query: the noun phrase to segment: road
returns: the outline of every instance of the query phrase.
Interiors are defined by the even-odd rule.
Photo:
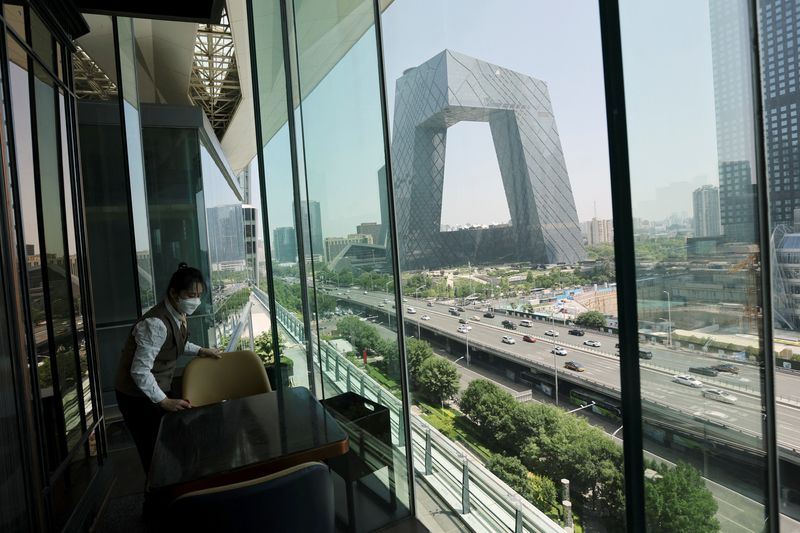
[[[418,327],[427,329],[490,351],[517,361],[523,360],[552,369],[555,361],[559,377],[576,383],[587,382],[620,390],[619,365],[615,347],[617,337],[586,332],[584,337],[567,335],[571,328],[534,321],[531,328],[520,327],[516,330],[505,330],[500,324],[506,317],[498,313],[494,319],[483,318],[483,311],[466,307],[461,316],[468,319],[472,328],[467,334],[458,333],[458,317],[451,316],[448,311],[449,305],[436,303],[429,308],[425,300],[406,298],[403,306],[416,308],[416,314],[404,313],[407,335],[416,336]],[[735,405],[726,404],[705,398],[700,390],[673,382],[673,374],[686,372],[690,366],[705,366],[721,362],[713,354],[685,352],[662,347],[653,347],[654,358],[649,361],[642,360],[641,373],[643,398],[686,414],[686,423],[697,424],[693,417],[749,435],[762,435],[762,423],[757,368],[740,364],[740,376],[721,375],[713,379],[697,376],[708,387],[727,389],[737,397]],[[778,403],[778,438],[780,446],[789,450],[800,449],[800,409],[789,403]],[[385,313],[390,320],[394,320],[391,294],[355,290],[331,289],[333,294],[345,301],[355,302],[373,308],[376,314]],[[794,400],[800,379],[796,375],[779,373],[778,395]],[[579,361],[587,369],[578,374],[562,367],[567,360]],[[555,357],[550,351],[555,343],[569,351],[566,357]],[[601,341],[601,348],[588,348],[581,343],[590,339]],[[506,335],[513,337],[517,342],[512,345],[502,343],[501,338]],[[560,334],[557,338],[546,337],[544,331],[551,328]],[[536,339],[535,343],[522,342],[522,336],[527,334]],[[517,325],[521,320],[511,318]],[[481,320],[471,320],[475,315]]]

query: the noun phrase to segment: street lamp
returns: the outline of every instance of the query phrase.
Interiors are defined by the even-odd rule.
[[[426,287],[425,285],[424,285],[417,288],[413,291],[415,295],[415,299],[418,299],[418,291]]]
[[[392,280],[388,281],[385,285],[385,292],[389,293],[388,289],[388,287],[392,282]]]
[[[468,336],[469,330],[465,328],[465,335],[466,351],[465,355],[468,367],[470,364],[469,345]]]
[[[558,406],[558,374],[556,357],[555,342],[554,344],[554,348],[551,350],[553,354],[554,373],[555,383],[555,405]]]
[[[668,305],[668,343],[671,349],[672,347],[672,333],[671,310],[671,297],[668,291],[664,290],[663,293],[667,295]]]
[[[567,413],[572,413],[591,407],[595,405],[595,403],[596,402],[592,401],[590,403],[575,409],[567,411]]]

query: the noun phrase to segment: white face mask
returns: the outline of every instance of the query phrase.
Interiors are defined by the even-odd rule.
[[[187,315],[191,315],[198,308],[201,303],[199,296],[198,298],[178,299],[177,304],[178,310]]]

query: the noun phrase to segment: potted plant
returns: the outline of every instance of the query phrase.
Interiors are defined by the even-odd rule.
[[[255,352],[261,359],[266,370],[271,387],[275,390],[278,386],[276,376],[275,353],[273,348],[272,337],[269,331],[265,331],[254,338]],[[293,362],[291,358],[283,356],[280,363],[281,387],[289,387],[289,380],[293,375]],[[285,344],[283,335],[279,335],[279,344],[283,355]]]

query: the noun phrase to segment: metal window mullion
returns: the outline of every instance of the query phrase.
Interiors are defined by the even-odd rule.
[[[124,84],[121,61],[121,55],[119,43],[118,17],[114,16],[112,20],[114,55],[118,82],[117,86],[120,122],[120,134],[122,145],[122,159],[124,167],[123,175],[126,188],[125,195],[128,213],[129,235],[131,246],[132,258],[131,256],[133,283],[135,296],[137,320],[142,316],[142,307],[141,294],[139,282],[133,212],[130,169],[127,139],[126,119],[124,111],[125,100],[124,89]]]
[[[253,98],[255,133],[257,148],[257,162],[259,173],[259,191],[261,203],[262,219],[262,230],[266,244],[264,248],[265,258],[265,267],[268,289],[267,293],[273,350],[275,354],[276,368],[276,385],[280,376],[279,354],[280,350],[279,339],[279,325],[277,317],[277,308],[275,299],[272,262],[271,239],[271,234],[269,230],[269,218],[267,206],[265,162],[264,157],[264,145],[261,118],[260,97],[258,81],[258,70],[252,0],[246,0],[246,8],[249,49],[250,53],[251,79],[253,90]]]
[[[779,532],[780,500],[780,488],[776,426],[775,381],[775,371],[773,333],[770,241],[769,206],[766,159],[766,145],[763,128],[763,102],[761,90],[761,71],[759,45],[758,16],[758,0],[748,0],[748,8],[750,37],[751,83],[753,98],[754,156],[755,164],[759,251],[761,269],[760,287],[762,316],[760,325],[763,350],[762,381],[762,408],[764,414],[762,428],[767,464],[767,485],[765,510],[767,521],[767,531],[774,533]]]
[[[76,393],[79,407],[81,432],[85,433],[87,428],[85,403],[83,395],[82,375],[80,369],[80,363],[79,344],[77,336],[77,327],[74,310],[74,297],[72,286],[71,268],[69,258],[68,233],[69,229],[67,224],[64,182],[64,175],[61,130],[61,109],[58,89],[54,88],[53,95],[55,113],[54,122],[56,141],[56,155],[58,162],[58,187],[60,215],[62,230],[62,244],[64,251],[64,266],[67,289],[67,297],[70,313],[70,325],[72,333],[74,363],[77,375],[76,383],[77,389]],[[57,61],[57,52],[59,44],[55,37],[51,37],[53,56],[53,62]],[[66,94],[64,103],[66,107]]]
[[[72,179],[70,183],[72,195],[74,227],[78,274],[80,282],[81,310],[83,321],[84,337],[92,398],[95,423],[103,419],[102,394],[100,390],[99,366],[96,362],[96,344],[91,295],[91,279],[89,274],[88,253],[85,232],[86,225],[83,206],[83,193],[78,136],[76,98],[72,97],[65,101],[67,124],[67,137]],[[72,86],[74,82],[72,67],[72,54],[62,54],[63,68],[67,85]],[[97,427],[97,442],[99,460],[102,464],[105,453],[105,425],[100,423]]]
[[[16,417],[21,436],[27,436],[27,446],[22,443],[21,450],[24,460],[25,483],[29,525],[33,531],[45,522],[42,500],[38,497],[42,490],[44,457],[40,441],[41,433],[32,430],[43,427],[38,395],[32,391],[38,391],[38,375],[36,371],[28,371],[28,381],[25,369],[38,368],[31,364],[30,349],[34,346],[32,328],[28,327],[30,314],[28,297],[27,261],[24,254],[20,253],[19,244],[24,242],[22,225],[14,222],[22,219],[18,190],[16,151],[13,121],[7,43],[5,38],[0,45],[0,69],[2,80],[5,140],[7,144],[8,174],[3,169],[4,181],[2,193],[4,199],[3,206],[12,208],[4,213],[4,235],[8,237],[7,245],[10,253],[2,253],[3,271],[8,273],[8,279],[4,281],[6,318],[9,329],[12,354],[12,370],[14,374],[17,400],[24,400],[17,405],[26,415]],[[33,409],[25,402],[24,398],[32,398]],[[8,220],[9,213],[13,213],[14,220]],[[13,240],[18,245],[14,255]],[[4,36],[8,28],[3,21]]]
[[[306,213],[306,218],[303,222],[309,225],[308,226],[311,274],[314,285],[314,289],[309,297],[313,298],[314,305],[314,309],[318,311],[318,304],[316,286],[316,280],[313,238],[312,233],[310,199],[307,175],[307,167],[304,116],[303,107],[301,103],[298,107],[300,118],[300,124],[299,128],[303,153],[303,165],[304,187],[307,206]],[[311,390],[315,390],[315,382],[313,378],[314,371],[313,360],[313,348],[312,335],[307,335],[310,349],[307,353],[307,363],[309,378],[309,383],[314,384]],[[299,71],[299,46],[297,40],[296,26],[293,32],[295,57],[297,64],[297,82],[298,100],[300,103],[302,94],[301,79]],[[317,338],[321,339],[319,328],[319,318],[316,321],[316,328]],[[293,24],[295,19],[294,12],[294,1],[292,0]],[[324,250],[318,250],[318,254],[324,254]],[[309,332],[311,332],[310,318],[309,320]],[[323,383],[323,397],[325,397]]]
[[[600,20],[608,135],[613,217],[619,327],[620,363],[623,440],[623,450],[626,526],[628,531],[646,532],[644,483],[643,432],[639,359],[634,354],[638,354],[638,316],[636,294],[636,274],[631,191],[624,85],[621,32],[618,0],[598,0]]]
[[[378,0],[373,0],[374,26],[376,47],[384,152],[386,188],[386,197],[389,228],[387,234],[391,248],[391,257],[393,274],[398,344],[398,355],[400,363],[402,416],[406,450],[409,494],[409,510],[412,516],[416,516],[416,489],[413,464],[413,439],[410,415],[410,390],[405,345],[405,325],[403,317],[402,293],[399,258],[399,242],[397,230],[391,160],[391,148],[388,125],[388,102],[386,90],[386,80],[381,13]]]
[[[292,75],[293,71],[291,56],[289,49],[289,29],[287,0],[278,0],[280,6],[281,30],[286,90],[287,120],[292,174],[292,183],[294,199],[293,206],[294,210],[295,230],[298,240],[298,263],[301,291],[301,307],[303,315],[303,327],[305,339],[306,355],[309,367],[309,372],[313,372],[313,344],[311,334],[308,300],[308,289],[305,259],[305,243],[303,235],[299,179],[299,168],[297,150],[296,126],[293,107],[294,96]],[[281,354],[277,349],[276,366],[276,382],[281,384],[280,377],[281,371],[279,363]],[[309,380],[309,389],[314,393],[315,385],[313,380]],[[310,211],[310,203],[307,199],[307,210]],[[309,226],[309,241],[311,241],[311,230]]]

